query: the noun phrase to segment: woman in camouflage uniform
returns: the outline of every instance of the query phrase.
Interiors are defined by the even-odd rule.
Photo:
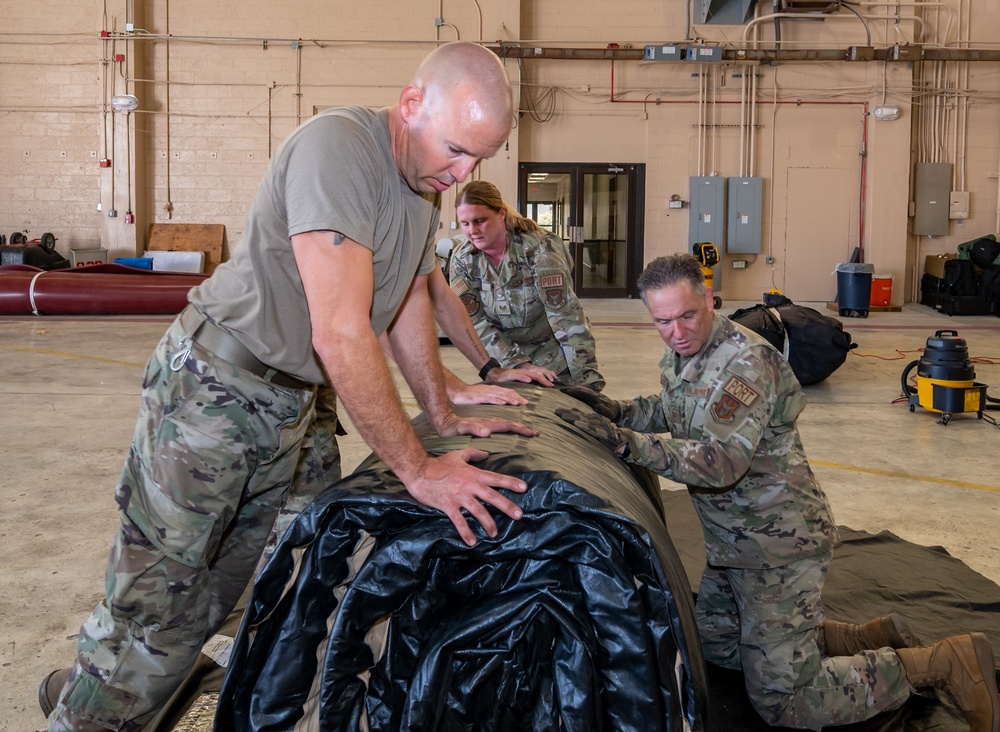
[[[457,216],[467,240],[456,247],[450,258],[450,285],[462,300],[487,351],[506,369],[533,363],[556,372],[560,385],[584,385],[600,391],[606,382],[597,369],[596,350],[588,319],[572,287],[572,260],[562,239],[540,229],[535,222],[520,215],[507,204],[493,183],[476,181],[466,185],[456,199]]]

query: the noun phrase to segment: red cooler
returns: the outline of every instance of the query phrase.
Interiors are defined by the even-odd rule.
[[[889,306],[891,301],[893,275],[879,274],[873,274],[872,279],[871,286],[870,305],[874,307],[885,306]]]

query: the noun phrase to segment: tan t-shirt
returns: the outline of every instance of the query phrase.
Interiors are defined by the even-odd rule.
[[[373,251],[374,285],[371,324],[376,336],[384,332],[397,314],[414,276],[428,274],[435,265],[433,243],[440,216],[440,197],[417,194],[409,188],[392,160],[388,127],[388,111],[354,107],[329,110],[304,123],[279,147],[265,174],[248,215],[244,239],[229,261],[219,266],[210,278],[189,293],[189,300],[215,322],[234,333],[263,363],[312,383],[328,383],[327,375],[312,347],[309,312],[289,237],[311,231],[337,231]]]

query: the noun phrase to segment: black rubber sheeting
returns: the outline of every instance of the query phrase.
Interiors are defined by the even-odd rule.
[[[631,470],[608,451],[554,415],[556,407],[581,405],[558,391],[521,386],[527,407],[459,407],[459,413],[515,418],[540,430],[539,437],[438,438],[420,418],[415,423],[431,453],[472,444],[491,453],[479,466],[523,479],[530,485],[526,494],[508,494],[525,512],[518,522],[498,514],[499,535],[491,541],[480,528],[476,547],[466,547],[445,516],[414,501],[383,463],[371,456],[354,473],[323,493],[293,524],[252,590],[223,685],[214,729],[221,731],[290,730],[306,716],[305,730],[563,730],[569,732],[706,730],[707,686],[687,578],[664,525],[656,480]]]

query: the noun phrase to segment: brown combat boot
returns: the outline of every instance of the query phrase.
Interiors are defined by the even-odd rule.
[[[929,647],[896,650],[910,683],[915,689],[931,687],[944,690],[956,705],[965,715],[972,732],[1000,732],[1000,701],[995,678],[995,667],[992,650],[986,636],[980,632],[947,638]]]
[[[53,670],[42,681],[39,687],[38,694],[38,700],[42,711],[46,718],[51,714],[58,702],[60,694],[63,688],[68,680],[72,670],[71,668]]]
[[[827,656],[852,656],[863,650],[872,650],[885,647],[896,649],[920,647],[922,643],[910,629],[906,620],[895,612],[860,625],[826,620],[820,627],[820,636],[821,648]]]

